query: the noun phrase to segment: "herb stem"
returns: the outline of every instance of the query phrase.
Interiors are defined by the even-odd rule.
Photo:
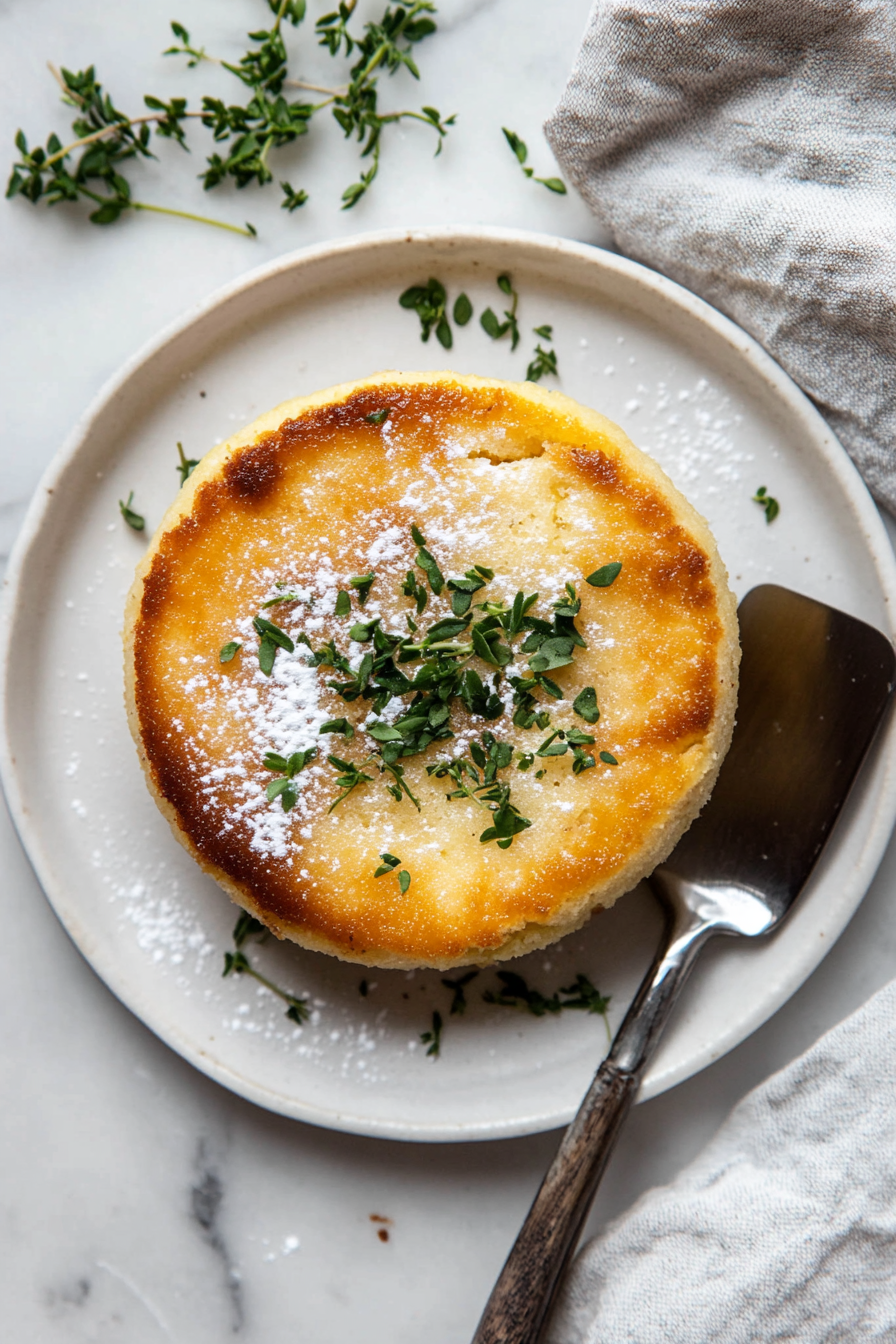
[[[112,123],[90,134],[72,142],[55,153],[44,161],[43,167],[47,168],[64,158],[76,149],[89,144],[94,143],[106,137],[120,132],[123,128],[156,122],[163,120],[166,114],[162,113],[152,113]],[[185,112],[181,115],[185,118],[198,118],[204,115],[201,111]]]
[[[268,989],[283,1001],[291,1004],[296,997],[287,993],[266,977],[247,962],[247,963],[242,969],[242,973],[247,974]]]
[[[317,105],[320,107],[328,106],[333,99],[346,96],[347,92],[347,88],[335,89],[317,85],[306,81],[291,79],[286,79],[284,82],[284,87],[288,87],[321,93],[329,96],[327,102]]]
[[[235,225],[209,217],[172,208],[134,201],[129,201],[129,208],[173,216],[205,224],[248,237],[256,236],[255,231],[250,228]],[[102,196],[93,198],[102,201]]]

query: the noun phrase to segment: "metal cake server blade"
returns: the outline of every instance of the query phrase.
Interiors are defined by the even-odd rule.
[[[739,607],[742,656],[739,702],[733,740],[708,805],[649,881],[666,914],[665,939],[552,1163],[488,1302],[472,1344],[537,1344],[617,1137],[674,1004],[704,943],[716,933],[752,937],[769,933],[784,918],[805,885],[842,808],[892,696],[896,658],[891,643],[879,631],[840,611],[777,586],[767,584],[750,591]]]

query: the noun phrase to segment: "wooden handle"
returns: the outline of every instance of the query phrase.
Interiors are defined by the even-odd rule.
[[[537,1344],[564,1271],[576,1245],[598,1185],[637,1090],[640,1076],[606,1061],[599,1070],[577,1116],[566,1133],[492,1293],[472,1344]]]

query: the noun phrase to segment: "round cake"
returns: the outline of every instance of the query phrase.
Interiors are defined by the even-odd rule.
[[[709,528],[658,467],[611,422],[554,391],[456,374],[387,372],[284,404],[205,455],[170,508],[138,569],[125,617],[126,696],[130,725],[151,791],[180,841],[236,902],[282,938],[368,966],[445,968],[509,958],[549,944],[614,902],[666,857],[708,797],[732,735],[739,652],[734,598]]]

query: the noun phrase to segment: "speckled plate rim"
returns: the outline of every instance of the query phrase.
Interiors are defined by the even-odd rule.
[[[125,982],[113,960],[100,952],[63,884],[54,878],[40,830],[31,818],[10,744],[8,727],[16,671],[11,655],[27,595],[29,566],[36,547],[46,545],[43,531],[52,494],[72,469],[97,420],[141,371],[189,328],[272,278],[348,254],[369,253],[374,266],[377,252],[401,245],[499,244],[526,254],[532,261],[564,258],[572,269],[581,264],[619,277],[641,293],[646,313],[652,304],[681,309],[720,339],[786,408],[831,471],[865,539],[890,617],[890,637],[896,635],[896,563],[882,519],[861,477],[817,410],[771,357],[739,327],[691,292],[640,264],[588,244],[522,230],[486,227],[381,230],[290,252],[243,275],[186,312],[135,353],[102,388],[46,470],[30,504],[9,561],[0,611],[0,695],[3,707],[3,730],[0,736],[0,776],[16,830],[44,892],[72,940],[113,993],[161,1039],[202,1072],[230,1090],[267,1109],[320,1126],[369,1136],[429,1142],[493,1139],[538,1132],[567,1123],[573,1112],[547,1110],[498,1122],[440,1125],[354,1114],[303,1102],[250,1081],[207,1053],[183,1033],[177,1021]],[[644,1083],[639,1100],[659,1094],[701,1070],[741,1042],[774,1014],[810,975],[836,941],[860,903],[880,863],[896,820],[896,716],[892,716],[875,748],[881,776],[875,795],[862,804],[869,833],[848,882],[827,899],[824,938],[810,947],[758,995],[752,1010],[730,1031],[720,1033],[678,1067]]]

